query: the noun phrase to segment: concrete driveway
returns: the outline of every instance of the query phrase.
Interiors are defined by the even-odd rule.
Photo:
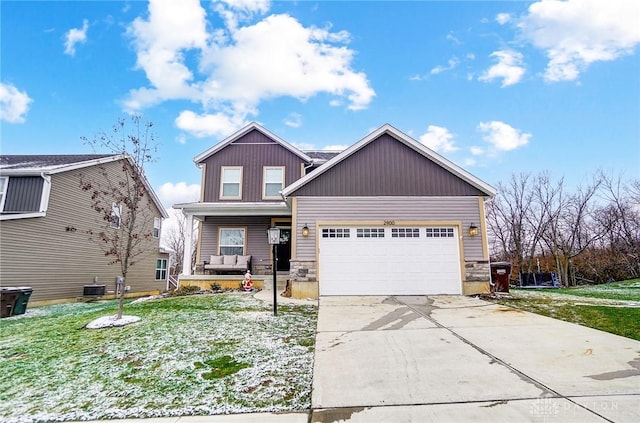
[[[466,422],[470,421],[513,422],[640,422],[640,342],[576,325],[463,296],[410,297],[321,297],[320,303],[312,395],[312,422]]]

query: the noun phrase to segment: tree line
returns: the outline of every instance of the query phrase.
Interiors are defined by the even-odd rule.
[[[528,173],[513,174],[508,182],[497,184],[498,195],[487,203],[487,226],[493,261],[503,260],[512,262],[515,272],[556,271],[562,286],[572,286],[582,283],[599,283],[640,277],[640,179],[625,180],[622,175],[615,176],[599,171],[575,188],[569,188],[563,178],[555,179],[547,171],[536,174]]]

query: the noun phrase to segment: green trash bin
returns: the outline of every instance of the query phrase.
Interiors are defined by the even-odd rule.
[[[21,292],[18,288],[12,287],[4,287],[0,289],[0,318],[11,317],[13,314],[16,302],[20,296]]]
[[[32,287],[18,287],[15,289],[19,290],[19,296],[16,301],[13,311],[13,316],[23,314],[26,312],[28,302],[31,295],[33,291]]]

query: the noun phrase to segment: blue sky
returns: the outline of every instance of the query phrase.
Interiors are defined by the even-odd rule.
[[[351,145],[385,123],[395,126],[492,185],[508,179],[512,173],[549,171],[575,185],[600,168],[640,178],[640,1],[599,0],[523,2],[472,1],[463,2],[321,1],[276,2],[236,0],[225,2],[195,1],[1,1],[1,154],[88,153],[92,150],[79,139],[108,129],[121,117],[134,112],[153,122],[159,143],[158,161],[147,168],[149,180],[165,205],[197,200],[201,175],[191,159],[250,121],[256,121],[291,143],[305,149],[334,149]]]

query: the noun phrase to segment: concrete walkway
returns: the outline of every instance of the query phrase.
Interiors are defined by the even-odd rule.
[[[322,297],[320,303],[312,398],[312,422],[466,422],[470,421],[513,422],[640,422],[640,342],[580,326],[467,297],[455,296],[415,297]]]

